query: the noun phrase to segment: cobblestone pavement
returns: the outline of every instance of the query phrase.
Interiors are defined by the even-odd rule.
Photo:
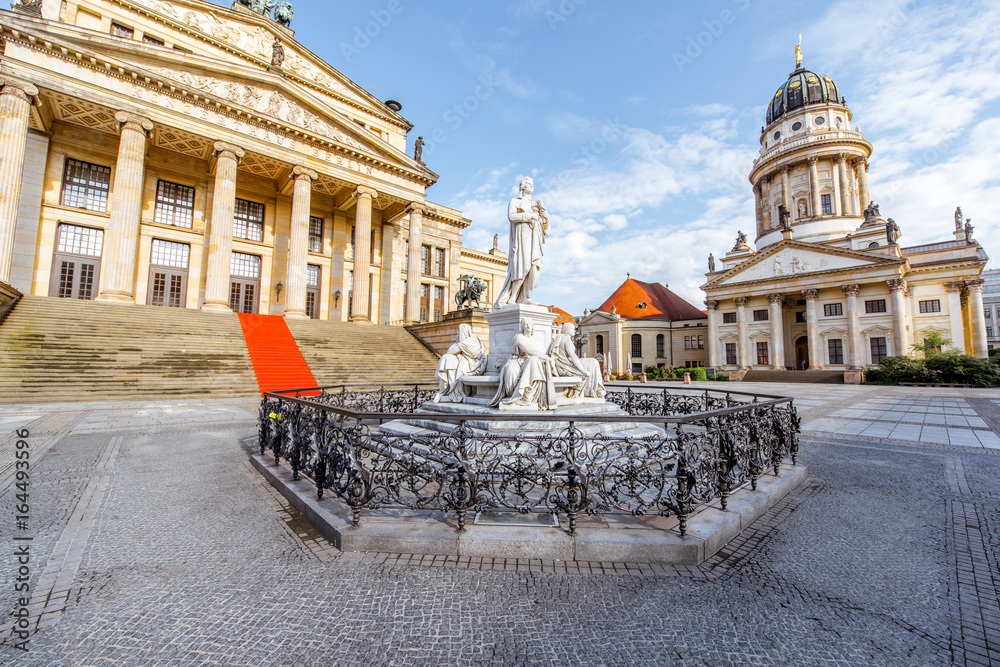
[[[32,665],[600,664],[659,665],[1000,665],[1000,450],[989,448],[980,436],[996,432],[1000,391],[760,385],[738,389],[795,395],[805,426],[801,459],[810,467],[810,478],[701,567],[421,557],[402,554],[342,554],[330,545],[255,472],[246,459],[255,442],[253,401],[229,401],[9,406],[0,420],[0,528],[5,556],[0,559],[1,663]],[[29,652],[17,651],[10,633],[19,563],[11,555],[30,536]],[[24,531],[15,526],[14,427],[31,431],[30,519]],[[947,442],[895,430],[903,424],[946,428]],[[892,424],[882,429],[842,430],[851,421]],[[976,442],[949,434],[952,429],[973,432]]]

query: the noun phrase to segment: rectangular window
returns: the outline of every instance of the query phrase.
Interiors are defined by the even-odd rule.
[[[795,323],[806,323],[806,311],[797,311],[795,314]]]
[[[247,240],[259,242],[263,242],[264,214],[264,205],[236,198],[234,217],[234,237]]]
[[[188,269],[190,247],[188,244],[180,243],[157,239],[153,239],[150,262],[152,265],[182,269]]]
[[[984,308],[984,313],[985,319],[991,319],[992,315],[992,308],[988,307]]]
[[[316,253],[322,253],[323,249],[323,217],[310,216],[309,225],[308,251]]]
[[[765,365],[769,364],[768,347],[768,342],[756,342],[757,358],[757,365]]]
[[[164,42],[157,38],[144,33],[142,41],[147,44],[158,46],[164,46]]]
[[[111,30],[110,34],[115,37],[130,39],[132,39],[134,35],[134,29],[113,22],[111,25]]]
[[[993,328],[992,326],[986,326],[987,332],[988,339],[993,337]]]
[[[703,335],[699,335],[698,337],[697,335],[697,348],[700,349],[704,349],[704,337]]]
[[[843,303],[835,303],[831,304],[824,304],[824,316],[839,316],[843,315]]]
[[[865,307],[866,313],[886,313],[886,301],[882,298],[877,300],[865,300]]]
[[[311,265],[307,265],[307,287],[319,287],[320,283],[320,275],[321,267],[317,265]]]
[[[840,365],[844,364],[842,339],[829,339],[828,344],[829,364],[834,365]]]
[[[822,214],[827,215],[831,215],[833,212],[831,195],[827,194],[821,196],[821,206]]]
[[[753,321],[767,321],[769,318],[769,311],[765,309],[760,310],[753,310]]]
[[[723,315],[723,324],[737,323],[737,314],[734,312],[724,312]]]
[[[641,335],[637,334],[633,334],[631,337],[631,355],[634,357],[642,357],[642,340]]]
[[[434,286],[434,321],[441,321],[442,308],[443,304],[444,292],[443,287],[439,286]]]
[[[445,265],[445,253],[443,249],[437,248],[436,247],[435,252],[434,275],[438,277],[444,277]]]
[[[663,334],[658,334],[656,338],[656,354],[659,359],[665,357],[665,338]]]
[[[725,343],[726,365],[735,365],[738,363],[737,358],[737,343]]]
[[[188,228],[192,227],[194,207],[195,189],[191,187],[160,180],[157,184],[154,218],[155,223]]]
[[[879,364],[887,357],[887,345],[885,337],[874,337],[870,339],[871,358],[872,364]]]
[[[685,336],[684,339],[684,349],[688,350],[691,349],[691,337],[689,336]]]
[[[233,252],[231,258],[231,276],[249,278],[259,278],[261,270],[261,259],[259,256]]]
[[[421,247],[421,275],[429,275],[429,271],[430,267],[429,265],[430,259],[430,247],[425,245]]]
[[[940,300],[935,299],[933,300],[921,300],[918,304],[920,313],[936,313],[941,311]]]
[[[102,230],[66,224],[60,224],[59,229],[59,234],[57,248],[58,252],[101,258],[104,232]]]
[[[107,201],[110,188],[110,168],[73,159],[66,159],[61,205],[86,209],[92,211],[105,212],[107,208]]]

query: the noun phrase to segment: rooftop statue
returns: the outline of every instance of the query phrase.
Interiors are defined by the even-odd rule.
[[[899,226],[892,218],[888,218],[886,225],[886,231],[887,241],[889,245],[896,245],[901,233]]]
[[[549,216],[542,202],[531,198],[533,191],[533,179],[526,177],[520,183],[518,196],[509,201],[508,216],[510,223],[510,239],[507,270],[504,284],[499,292],[494,308],[497,309],[509,303],[536,305],[529,296],[538,284],[543,254],[543,245],[550,226]]]
[[[971,218],[967,218],[964,227],[965,238],[967,243],[973,243],[973,234],[974,228],[971,224]]]
[[[954,216],[955,224],[955,231],[963,231],[963,214],[960,206],[956,208]]]
[[[716,270],[716,264],[714,256],[711,252],[710,254],[708,260],[709,273],[710,272],[714,273]]]
[[[414,159],[418,162],[423,163],[422,158],[422,154],[425,143],[422,136],[418,136],[417,140],[415,141],[414,148]]]
[[[289,26],[294,14],[294,8],[292,4],[286,0],[241,0],[237,0],[238,3],[249,8],[250,10],[263,16],[267,17],[284,26]]]
[[[745,251],[750,250],[750,248],[747,241],[747,237],[745,233],[739,230],[738,233],[736,243],[734,247],[731,252]]]

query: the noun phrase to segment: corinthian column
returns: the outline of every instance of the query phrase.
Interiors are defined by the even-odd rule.
[[[944,283],[944,287],[947,294],[948,312],[949,316],[950,328],[949,338],[953,341],[952,348],[961,354],[968,354],[965,344],[965,335],[964,328],[962,298],[961,294],[963,286],[962,281],[950,281]]]
[[[786,165],[781,168],[782,197],[783,203],[789,214],[792,214],[792,207],[790,185],[790,167]]]
[[[808,360],[810,370],[820,369],[822,365],[820,362],[820,341],[818,325],[817,308],[818,289],[804,289],[802,292],[806,301],[806,318],[807,328]]]
[[[749,297],[734,297],[737,308],[738,342],[738,363],[741,368],[746,368],[750,366],[748,326],[746,316],[746,306],[749,300]]]
[[[810,186],[810,190],[812,209],[812,215],[817,216],[821,215],[822,211],[818,172],[818,157],[809,157],[808,162]]]
[[[965,285],[968,291],[971,311],[970,323],[972,331],[973,355],[980,358],[988,358],[987,336],[982,295],[982,287],[985,281],[982,279],[966,280]]]
[[[134,291],[142,202],[146,140],[154,124],[147,118],[119,110],[115,115],[121,134],[113,187],[109,226],[102,265],[101,288],[96,300],[126,303],[134,303]]]
[[[856,284],[850,284],[848,285],[843,285],[842,289],[847,298],[848,336],[848,366],[849,370],[859,370],[861,367],[860,354],[861,340],[860,322],[857,297],[860,287]]]
[[[415,202],[408,207],[409,219],[409,250],[407,260],[407,285],[406,308],[404,319],[407,323],[415,323],[419,321],[419,303],[420,295],[422,227],[422,218],[427,209],[423,204]]]
[[[893,279],[886,281],[891,293],[894,351],[896,355],[906,355],[908,351],[906,327],[904,292],[907,283],[902,279]]]
[[[771,339],[771,365],[774,370],[784,370],[785,366],[784,361],[783,309],[784,294],[779,293],[766,294],[770,304],[770,311],[769,315]]]
[[[309,222],[311,206],[311,184],[318,176],[317,172],[302,166],[295,166],[292,171],[294,185],[290,226],[289,249],[286,280],[286,303],[285,316],[291,318],[308,318],[305,308],[306,304]]]
[[[854,163],[857,175],[859,192],[859,211],[863,211],[868,205],[870,201],[870,194],[867,174],[868,166],[867,160],[863,158],[857,158]]]
[[[851,187],[849,182],[846,158],[845,154],[838,154],[837,159],[837,165],[839,173],[840,187],[841,215],[845,216],[849,216],[853,214],[851,202]]]
[[[239,147],[223,142],[215,142],[214,147],[216,159],[216,167],[211,224],[205,299],[202,310],[229,312],[230,275],[233,239],[233,220],[235,207],[236,181],[238,161],[244,156],[244,151]]]
[[[13,257],[13,250],[29,122],[30,108],[39,91],[33,84],[6,77],[0,77],[0,83],[3,87],[0,93],[0,156],[0,282],[9,282]]]
[[[351,321],[370,322],[369,305],[369,295],[371,252],[371,233],[372,201],[377,194],[375,190],[361,186],[357,188],[354,193],[356,200],[355,223],[355,237],[353,267],[354,275],[354,297],[352,303]]]
[[[718,332],[717,309],[719,300],[709,299],[705,301],[708,314],[708,366],[714,368],[718,368]]]

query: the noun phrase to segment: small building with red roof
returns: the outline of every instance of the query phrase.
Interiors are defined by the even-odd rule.
[[[688,302],[660,283],[639,281],[630,277],[593,312],[586,313],[579,325],[585,340],[586,355],[599,359],[605,371],[638,373],[649,366],[705,366],[707,359],[706,339],[707,335],[707,313]]]

